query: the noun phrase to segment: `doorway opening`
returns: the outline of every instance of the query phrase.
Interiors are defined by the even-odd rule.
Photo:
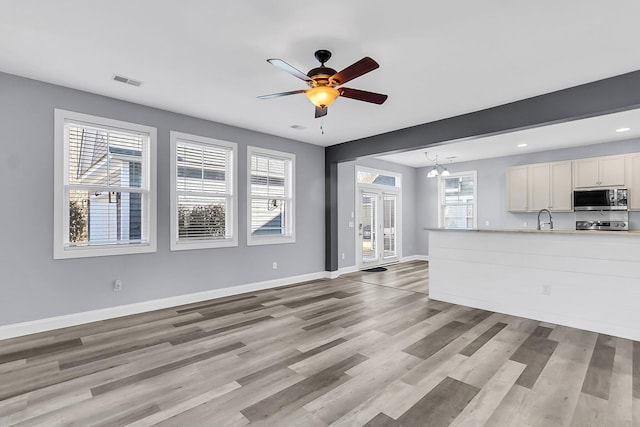
[[[357,189],[356,194],[356,206],[358,226],[356,234],[356,256],[358,269],[363,270],[398,262],[400,258],[401,202],[400,175],[391,172],[357,167],[356,172]]]

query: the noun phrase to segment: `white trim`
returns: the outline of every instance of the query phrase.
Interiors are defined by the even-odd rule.
[[[170,131],[170,148],[171,156],[170,163],[171,167],[170,210],[170,251],[198,249],[203,249],[238,246],[238,207],[237,164],[238,152],[236,143],[229,142],[212,138],[184,133],[175,131]],[[200,240],[191,242],[187,241],[178,241],[177,237],[178,231],[176,177],[177,173],[176,150],[178,142],[182,142],[215,147],[218,146],[232,149],[231,174],[231,203],[228,209],[232,223],[232,237],[229,239],[222,239]]]
[[[355,165],[355,172],[354,176],[355,186],[355,220],[354,225],[357,225],[355,229],[355,251],[356,265],[358,270],[380,266],[397,262],[402,258],[402,237],[403,223],[402,219],[403,211],[402,173],[381,170]],[[362,258],[362,244],[359,227],[361,215],[361,191],[368,191],[376,194],[382,198],[385,194],[392,194],[396,195],[396,210],[395,214],[396,220],[396,256],[384,258],[381,254],[377,262],[363,263]],[[358,183],[357,179],[357,175],[359,171],[395,177],[397,186],[392,186],[377,184]],[[380,206],[384,206],[381,201]]]
[[[53,226],[54,230],[53,259],[63,259],[145,253],[157,252],[157,129],[153,127],[54,108],[54,205]],[[65,247],[65,232],[69,226],[64,224],[68,219],[68,207],[65,202],[64,180],[65,174],[65,159],[68,153],[68,148],[65,142],[65,122],[68,119],[90,125],[141,133],[149,136],[149,146],[145,180],[148,184],[148,198],[147,217],[143,220],[147,221],[148,244],[133,244],[94,246],[71,248]]]
[[[247,146],[247,219],[246,242],[247,246],[252,246],[276,244],[284,244],[295,243],[296,237],[296,154],[283,152],[252,146]],[[289,180],[290,178],[289,188],[290,206],[288,214],[287,224],[290,230],[289,235],[281,236],[255,237],[251,235],[251,202],[252,198],[251,189],[251,158],[253,154],[262,155],[288,160],[290,163]]]
[[[405,257],[401,257],[399,262],[401,263],[405,262],[418,261],[428,261],[430,256],[426,255],[412,255]]]
[[[325,271],[294,276],[260,282],[217,289],[131,304],[59,316],[20,323],[0,326],[0,340],[84,324],[99,321],[137,314],[220,298],[235,295],[315,280],[330,278],[332,272]]]

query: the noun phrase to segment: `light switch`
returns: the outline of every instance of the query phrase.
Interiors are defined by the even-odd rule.
[[[349,221],[348,223],[348,227],[350,228],[354,228],[354,221]]]

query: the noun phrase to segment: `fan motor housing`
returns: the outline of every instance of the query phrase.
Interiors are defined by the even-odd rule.
[[[336,70],[328,67],[318,67],[308,71],[307,75],[312,81],[309,83],[312,87],[329,85],[329,78],[335,74],[336,74]]]

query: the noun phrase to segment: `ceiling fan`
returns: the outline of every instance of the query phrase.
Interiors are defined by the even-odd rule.
[[[306,74],[297,69],[280,59],[266,59],[269,63],[306,82],[310,88],[267,95],[259,96],[260,99],[267,99],[295,94],[304,93],[315,106],[315,118],[324,117],[327,113],[327,109],[335,100],[339,96],[377,104],[382,104],[387,100],[387,95],[347,88],[339,86],[380,67],[378,63],[370,57],[365,57],[339,72],[324,65],[331,56],[331,52],[327,50],[317,50],[314,57],[321,63],[320,67],[314,68]]]

